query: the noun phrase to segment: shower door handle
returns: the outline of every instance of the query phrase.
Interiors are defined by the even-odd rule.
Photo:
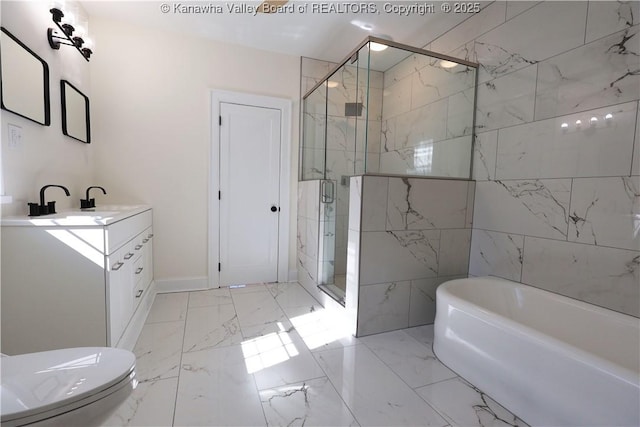
[[[321,195],[322,203],[328,204],[333,203],[334,199],[334,186],[332,181],[330,180],[323,180],[321,183]]]

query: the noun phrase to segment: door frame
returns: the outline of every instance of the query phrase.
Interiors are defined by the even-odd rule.
[[[292,101],[288,99],[238,92],[219,90],[211,90],[211,134],[209,176],[208,233],[208,288],[215,288],[220,287],[220,275],[217,264],[220,256],[220,203],[218,199],[218,193],[220,186],[219,172],[220,156],[220,129],[219,120],[221,103],[236,104],[281,110],[281,128],[279,201],[281,209],[278,216],[278,267],[277,278],[278,282],[288,282],[290,202],[291,157],[292,107]]]

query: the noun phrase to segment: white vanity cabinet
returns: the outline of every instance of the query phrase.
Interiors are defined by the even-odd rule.
[[[17,354],[69,347],[92,346],[113,346],[132,348],[153,300],[152,211],[148,206],[133,207],[119,207],[119,211],[71,212],[24,220],[19,218],[2,219],[1,278],[1,352],[8,354]]]

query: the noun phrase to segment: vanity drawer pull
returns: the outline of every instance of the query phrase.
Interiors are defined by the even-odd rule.
[[[136,275],[140,274],[143,270],[143,267],[140,267],[136,269],[135,273]]]
[[[146,238],[142,240],[143,243],[147,243],[149,240],[150,239]]]
[[[127,253],[124,257],[125,260],[127,260],[134,256],[134,254],[132,253]]]
[[[147,238],[150,239],[154,237],[154,234],[148,234]]]
[[[112,266],[112,271],[116,271],[120,269],[124,264],[123,262],[115,262],[117,263]]]
[[[136,245],[135,247],[135,250],[140,250],[143,246],[139,244],[140,245]]]
[[[143,291],[144,290],[139,290],[136,295],[135,298],[138,298],[142,295]]]

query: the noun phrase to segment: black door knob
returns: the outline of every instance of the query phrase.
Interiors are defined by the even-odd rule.
[[[270,208],[272,212],[276,212],[278,210],[276,206],[271,206],[271,208]]]

